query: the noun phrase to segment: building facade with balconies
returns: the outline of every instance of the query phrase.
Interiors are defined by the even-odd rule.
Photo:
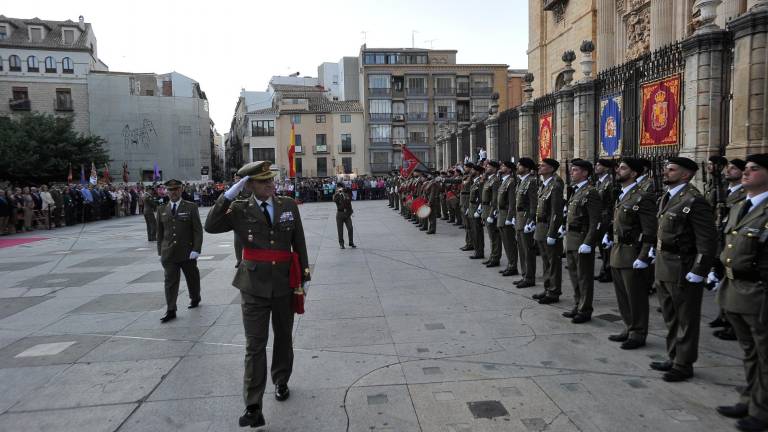
[[[499,95],[498,104],[505,109],[510,107],[507,72],[508,66],[501,64],[456,64],[456,50],[401,49],[373,49],[363,45],[359,54],[360,70],[360,93],[363,97],[365,120],[365,137],[368,147],[367,161],[373,174],[385,173],[401,165],[401,149],[405,145],[428,166],[436,166],[435,139],[441,127],[468,124],[473,116],[487,117],[494,93]]]

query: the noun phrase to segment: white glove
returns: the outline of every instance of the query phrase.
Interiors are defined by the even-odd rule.
[[[480,213],[476,211],[474,214],[474,218],[479,218],[481,217]]]
[[[511,224],[513,227],[516,226],[516,219],[514,216],[511,220]]]
[[[704,277],[695,274],[691,272],[689,272],[685,277],[685,278],[688,282],[695,283],[700,283],[704,281]]]
[[[515,225],[515,223],[514,218],[511,220],[505,220],[505,226],[510,226],[514,227]]]
[[[566,232],[564,226],[561,225],[558,230],[558,238],[563,238]]]
[[[609,238],[608,234],[606,233],[603,238],[601,244],[602,242],[603,247],[606,249],[611,247],[613,243]]]
[[[551,237],[547,237],[546,240],[547,245],[550,246],[554,246],[556,243],[557,239]]]
[[[713,271],[710,271],[707,277],[707,283],[710,284],[716,284],[720,281],[719,280]]]
[[[494,221],[493,217],[489,216],[486,220],[487,223],[489,224],[493,224],[494,222]]]
[[[190,261],[191,260],[195,260],[200,256],[199,252],[193,251],[192,251],[189,256]]]
[[[581,254],[587,254],[592,253],[592,247],[586,244],[581,244],[578,250],[578,253]]]
[[[723,283],[723,281],[718,281],[718,282],[714,284],[713,289],[712,287],[711,291],[715,292],[719,290]]]
[[[529,234],[534,232],[536,227],[536,226],[534,222],[529,222],[524,228],[524,233]]]
[[[464,213],[464,214],[468,216],[469,214],[469,209],[466,209]]]
[[[244,188],[245,184],[249,179],[249,175],[242,178],[225,192],[224,195],[227,200],[231,201],[235,200],[239,193]]]
[[[639,259],[636,259],[633,263],[633,269],[644,269],[649,267],[648,264],[643,261]]]

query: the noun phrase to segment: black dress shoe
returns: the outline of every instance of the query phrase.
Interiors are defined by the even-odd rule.
[[[500,263],[498,262],[488,262],[490,263],[486,264],[486,267],[489,268],[499,267],[500,265]]]
[[[165,315],[160,319],[161,323],[165,323],[170,321],[176,319],[176,312],[174,311],[167,311]]]
[[[521,283],[517,284],[517,288],[525,288],[535,286],[535,283],[531,281],[522,281]]]
[[[563,312],[561,315],[566,318],[574,318],[578,313],[579,312],[575,309],[572,309],[574,310]]]
[[[509,274],[509,276],[515,276],[520,274],[518,270],[516,268],[512,268],[508,270]],[[506,274],[506,271],[505,272]]]
[[[518,273],[513,270],[506,270],[501,273],[503,277],[516,276]]]
[[[345,246],[342,244],[340,244],[340,249],[345,249]]]
[[[748,416],[738,421],[736,425],[737,429],[744,432],[759,432],[768,431],[768,422],[766,422],[751,416]]]
[[[543,305],[557,303],[559,302],[559,297],[554,297],[546,296],[538,300],[539,305],[540,304],[545,304]]]
[[[626,350],[631,350],[639,348],[644,347],[646,344],[645,340],[631,339],[626,340],[628,341],[623,342],[620,346],[621,349]]]
[[[685,381],[693,377],[693,372],[685,372],[679,369],[673,368],[671,370],[663,374],[662,379],[667,382],[680,382]]]
[[[468,258],[470,259],[484,259],[484,255],[473,255]]]
[[[532,297],[532,299],[537,300],[544,299],[542,298],[546,297],[546,292],[542,292],[540,293],[534,294]]]
[[[190,306],[189,304],[188,309],[193,309],[198,307],[201,301],[200,299],[192,301],[191,300]]]
[[[472,247],[465,246],[463,246],[459,248],[459,250],[464,251],[474,250],[473,249]]]
[[[737,340],[737,338],[733,329],[733,327],[727,327],[720,330],[713,332],[713,335],[718,338],[722,340],[731,341]]]
[[[276,385],[275,390],[275,398],[279,401],[284,401],[288,399],[290,395],[290,392],[288,387],[287,384],[279,384],[281,385]]]
[[[351,243],[348,245],[352,248],[356,248],[356,245],[353,243]]]
[[[608,339],[611,341],[616,342],[624,342],[628,340],[628,334],[624,333],[619,333],[621,334],[609,335]]]
[[[585,323],[592,320],[590,315],[588,315],[580,313],[576,313],[571,320],[572,323],[577,324]]]
[[[606,283],[611,282],[613,281],[612,277],[609,273],[598,278],[597,280],[600,282]]]
[[[434,231],[428,231],[425,233],[429,235],[433,234],[436,234],[436,232]]]
[[[486,265],[490,263],[490,257],[489,259],[482,262],[481,264]]]
[[[738,403],[732,406],[717,406],[716,411],[721,415],[731,418],[743,418],[748,416],[748,405],[742,403]]]
[[[266,424],[264,417],[262,413],[257,411],[256,407],[247,407],[243,415],[239,419],[238,423],[240,427],[248,427],[255,428],[263,426]]]
[[[657,371],[666,372],[671,371],[673,367],[673,365],[671,361],[663,361],[659,362],[651,362],[650,364],[650,368]]]
[[[709,323],[709,327],[713,328],[724,327],[728,325],[727,321],[719,317]]]

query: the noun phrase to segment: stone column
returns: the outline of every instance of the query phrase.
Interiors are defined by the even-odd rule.
[[[469,131],[469,147],[470,157],[474,162],[479,160],[476,147],[475,149],[476,143],[475,132],[479,121],[477,116],[473,116],[471,123],[468,127]]]
[[[718,6],[716,24],[720,28],[725,29],[727,23],[743,13],[747,11],[747,4],[746,0],[723,0],[722,4]]]
[[[626,25],[623,18],[623,9],[621,10],[617,9],[614,26],[615,34],[615,46],[614,57],[616,61],[616,64],[621,64],[625,62],[626,52]]]
[[[598,157],[595,153],[597,129],[596,128],[596,97],[595,95],[596,89],[594,81],[587,81],[579,83],[573,87],[573,157],[578,157],[586,160],[593,161]]]
[[[651,0],[650,7],[650,50],[653,51],[675,41],[674,14],[674,6],[672,0]]]
[[[553,139],[553,158],[559,161],[564,161],[573,158],[574,150],[573,126],[574,118],[574,93],[572,84],[573,70],[571,66],[576,57],[574,52],[570,50],[562,54],[562,59],[566,64],[564,76],[565,85],[555,95],[555,125]],[[561,171],[566,168],[564,162],[561,166]]]
[[[597,61],[597,70],[601,71],[615,65],[615,64],[620,63],[615,56],[616,49],[615,45],[616,11],[616,0],[597,0],[597,45],[599,49]]]
[[[766,73],[768,66],[768,1],[764,0],[755,1],[751,0],[748,12],[729,22],[728,29],[732,31],[735,49],[733,64],[732,87],[733,107],[731,121],[731,138],[726,151],[728,157],[742,157],[754,153],[768,152],[768,91],[766,91]]]
[[[490,116],[485,120],[486,130],[486,144],[488,156],[489,159],[497,160],[499,159],[498,138],[498,94],[494,94],[490,109]]]
[[[518,139],[519,154],[513,156],[518,159],[522,157],[528,157],[538,162],[538,155],[534,154],[534,149],[532,137],[534,108],[533,97],[533,91],[532,83],[534,80],[534,75],[531,73],[526,73],[523,78],[523,90],[525,101],[519,108],[519,116]]]

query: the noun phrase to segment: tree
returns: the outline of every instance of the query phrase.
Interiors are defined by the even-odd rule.
[[[110,160],[103,145],[106,141],[98,136],[87,136],[77,133],[73,128],[73,119],[69,117],[56,117],[50,114],[30,113],[14,118],[0,118],[0,179],[16,182],[34,183],[59,182],[66,180],[70,164],[75,178],[79,178],[79,168],[82,163],[88,173],[92,162],[101,167]]]

